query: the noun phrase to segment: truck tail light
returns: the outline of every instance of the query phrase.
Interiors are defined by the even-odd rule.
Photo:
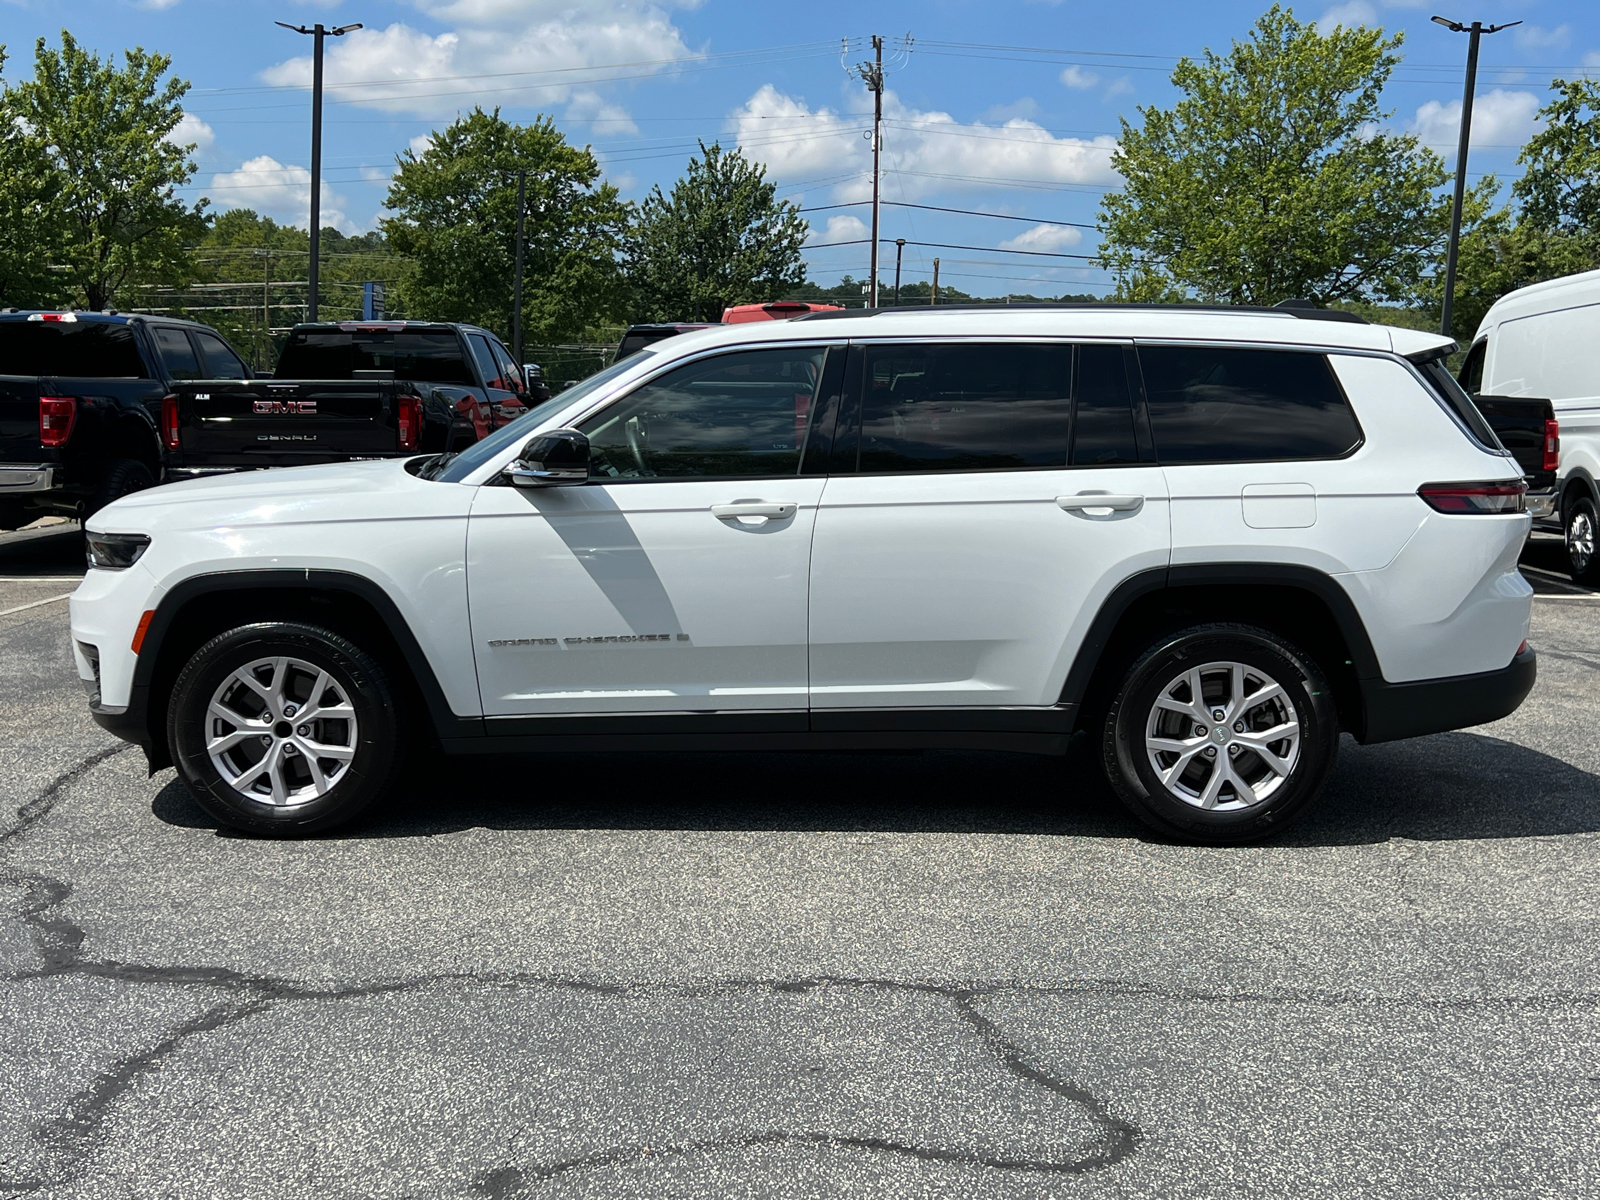
[[[420,438],[421,420],[421,400],[417,395],[401,394],[397,400],[397,422],[399,449],[410,450],[416,449]]]
[[[1546,471],[1554,471],[1558,469],[1560,445],[1559,430],[1559,422],[1555,419],[1547,419],[1544,423],[1544,431],[1542,469]]]
[[[41,446],[48,448],[64,446],[70,437],[75,423],[77,404],[75,398],[41,396],[39,402],[39,429]]]
[[[163,443],[167,449],[175,450],[180,448],[179,399],[177,395],[170,394],[163,397],[161,412],[161,428]]]
[[[1452,483],[1428,483],[1420,488],[1418,494],[1426,503],[1439,512],[1450,514],[1497,514],[1520,513],[1525,511],[1525,495],[1528,487],[1524,480]]]

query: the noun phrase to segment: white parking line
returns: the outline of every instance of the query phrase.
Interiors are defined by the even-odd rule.
[[[0,576],[0,583],[74,583],[81,582],[83,576],[68,575],[64,576]]]
[[[69,599],[71,594],[69,593],[57,596],[39,600],[0,611],[0,617],[11,615],[19,612],[64,600]]]

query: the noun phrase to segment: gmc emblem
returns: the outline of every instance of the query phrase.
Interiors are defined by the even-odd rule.
[[[253,404],[253,413],[259,415],[286,414],[317,415],[316,401],[290,401],[256,400]]]

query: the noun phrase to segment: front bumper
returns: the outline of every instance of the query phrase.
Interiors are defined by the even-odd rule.
[[[1365,715],[1364,744],[1391,741],[1480,725],[1505,717],[1517,709],[1535,685],[1537,674],[1535,650],[1530,646],[1514,657],[1508,666],[1500,670],[1471,675],[1393,684],[1380,680],[1361,681]]]

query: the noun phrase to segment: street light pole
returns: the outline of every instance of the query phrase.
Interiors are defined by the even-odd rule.
[[[519,371],[523,370],[523,352],[522,291],[524,264],[524,234],[526,169],[518,171],[517,211],[512,325],[513,357]]]
[[[314,37],[312,108],[310,204],[309,224],[310,256],[308,284],[307,321],[318,320],[320,210],[321,142],[324,40],[326,36],[340,36],[364,27],[359,23],[329,29],[318,23],[309,28],[274,22],[280,26],[298,33],[310,35]]]
[[[897,248],[894,293],[894,304],[897,308],[900,303],[900,289],[902,256],[905,239],[896,239]]]
[[[1460,124],[1452,214],[1447,251],[1446,276],[1442,303],[1441,334],[1452,337],[1453,309],[1453,294],[1455,286],[1473,103],[1478,55],[1481,35],[1494,33],[1521,23],[1517,21],[1502,25],[1486,26],[1475,20],[1470,26],[1438,16],[1433,16],[1431,21],[1455,32],[1467,32],[1470,36]]]

